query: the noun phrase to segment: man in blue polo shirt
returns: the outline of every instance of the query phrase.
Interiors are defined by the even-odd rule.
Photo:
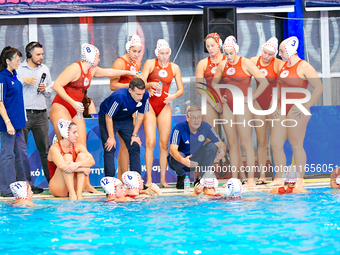
[[[179,123],[172,130],[170,138],[170,154],[168,158],[169,167],[176,171],[177,175],[177,182],[176,189],[184,189],[184,180],[187,172],[189,172],[191,168],[200,168],[206,169],[212,165],[215,159],[220,160],[225,156],[225,146],[218,136],[213,128],[207,123],[202,121],[201,107],[195,105],[193,106],[189,106],[187,110],[187,121]],[[204,175],[204,171],[200,171],[200,175]],[[207,138],[211,140],[207,143],[205,143]]]
[[[117,131],[124,141],[129,152],[130,170],[135,171],[141,174],[140,151],[141,140],[138,136],[138,131],[144,118],[144,113],[149,112],[149,94],[145,89],[145,84],[143,80],[139,78],[134,78],[129,84],[129,88],[120,88],[115,91],[101,103],[98,115],[102,143],[104,151],[104,166],[105,176],[115,177],[115,155],[116,145],[115,134]],[[137,110],[138,112],[134,125],[132,116]]]

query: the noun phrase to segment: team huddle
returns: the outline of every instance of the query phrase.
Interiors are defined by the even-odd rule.
[[[81,200],[83,191],[97,192],[89,182],[90,167],[96,163],[86,147],[86,128],[83,116],[84,109],[83,100],[92,78],[110,77],[110,89],[115,91],[101,103],[98,115],[101,139],[104,152],[104,168],[105,176],[100,183],[108,195],[107,200],[128,201],[142,195],[145,189],[153,190],[158,195],[162,194],[158,186],[152,183],[152,170],[157,126],[159,134],[160,187],[171,187],[166,181],[167,164],[177,173],[177,189],[184,189],[184,177],[194,168],[204,166],[208,167],[225,156],[226,146],[219,137],[214,119],[226,119],[236,123],[247,123],[252,120],[264,123],[271,119],[279,119],[268,126],[272,137],[270,141],[276,166],[287,167],[283,145],[288,137],[293,150],[295,163],[294,172],[298,173],[300,178],[283,177],[284,171],[279,171],[270,186],[282,186],[276,192],[291,190],[292,182],[296,192],[302,191],[304,168],[306,164],[306,156],[303,146],[306,127],[310,117],[294,104],[288,104],[284,115],[280,112],[282,102],[281,92],[283,88],[307,89],[309,83],[313,89],[310,99],[302,104],[307,111],[316,103],[324,88],[314,68],[297,56],[298,41],[297,37],[290,37],[279,44],[274,36],[263,45],[262,55],[248,59],[238,55],[239,47],[234,36],[226,37],[224,44],[217,33],[211,33],[204,39],[209,56],[198,63],[196,71],[196,82],[197,92],[202,95],[208,91],[206,115],[202,115],[201,108],[195,105],[188,107],[186,121],[178,124],[171,130],[171,111],[170,102],[184,94],[184,89],[179,65],[168,61],[172,51],[167,41],[159,39],[155,51],[156,58],[147,60],[142,68],[139,58],[143,45],[138,35],[131,35],[126,44],[126,54],[116,60],[111,68],[99,68],[100,52],[94,45],[82,44],[81,60],[68,66],[58,77],[52,86],[51,78],[48,68],[42,64],[43,46],[35,41],[26,46],[26,60],[20,65],[21,52],[9,46],[3,49],[0,58],[0,124],[1,152],[0,189],[3,196],[18,195],[21,186],[25,191],[23,197],[27,198],[31,191],[38,193],[43,191],[32,185],[26,147],[28,131],[32,131],[37,145],[50,192],[55,196]],[[255,153],[251,143],[251,127],[247,125],[231,125],[223,122],[223,129],[228,141],[230,164],[237,171],[232,171],[232,179],[226,189],[239,185],[239,179],[246,179],[240,144],[245,153],[248,176],[244,186],[249,187],[266,183],[265,172],[260,166],[260,178],[254,182]],[[258,142],[258,165],[265,166],[267,155],[267,125],[255,125]],[[213,175],[206,176],[201,173],[202,178],[195,186],[195,194],[216,195],[211,189],[216,190],[217,177]],[[219,87],[219,83],[236,86],[244,95],[244,114],[234,114],[235,99],[231,90]],[[49,148],[48,135],[48,122],[45,99],[51,96],[52,89],[57,93],[50,108],[49,118],[59,141]],[[141,144],[138,132],[142,123],[145,131],[145,159],[147,180],[144,185],[141,178],[140,148]],[[274,109],[270,115],[253,115],[248,106],[248,91],[252,92],[251,96],[254,108],[258,110]],[[301,92],[285,93],[285,99],[302,100],[305,96]],[[117,133],[120,142],[117,179],[115,165],[116,138]],[[289,127],[281,125],[282,121],[294,119],[296,125]],[[173,78],[177,87],[176,93],[170,94],[169,90]],[[243,185],[236,191],[228,191],[232,197],[237,197]],[[273,91],[277,87],[279,100],[274,100]],[[252,91],[252,77],[256,80],[257,88]],[[278,53],[283,60],[275,58]],[[10,185],[20,180],[19,185]],[[127,193],[122,182],[127,186]]]

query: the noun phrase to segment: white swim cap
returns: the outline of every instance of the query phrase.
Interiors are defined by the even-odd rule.
[[[278,39],[276,37],[272,37],[263,45],[262,49],[266,49],[272,52],[274,52],[274,56],[275,58],[278,52]]]
[[[215,188],[215,190],[218,186],[218,182],[219,183],[214,172],[212,171],[210,171],[205,173],[200,181],[200,183],[203,187],[208,188]]]
[[[331,176],[333,175],[332,179],[333,178],[334,178],[337,185],[340,185],[340,167],[336,168],[332,173]]]
[[[155,54],[158,58],[159,56],[159,50],[165,48],[165,49],[169,49],[170,51],[169,57],[171,54],[171,49],[168,43],[165,39],[159,39],[157,42],[157,46],[155,50]]]
[[[82,43],[82,60],[83,60],[89,63],[93,66],[96,60],[99,53],[99,50],[94,46],[93,45],[84,43],[83,45]]]
[[[233,36],[228,36],[225,40],[224,42],[223,49],[224,50],[228,48],[233,48],[235,50],[236,54],[239,52],[239,47],[237,43],[236,42],[236,38]]]
[[[27,200],[28,198],[28,183],[25,181],[18,181],[10,184],[10,188],[12,193],[16,199],[23,199]]]
[[[100,182],[103,189],[104,189],[105,193],[111,195],[116,196],[116,186],[123,183],[118,179],[113,177],[103,177]]]
[[[290,166],[285,167],[282,176],[283,181],[287,183],[296,183],[300,176],[299,172],[298,171],[295,166],[290,165]]]
[[[225,192],[226,192],[226,196],[234,198],[241,197],[243,190],[242,184],[240,180],[236,178],[230,178],[227,182]]]
[[[288,56],[288,59],[290,59],[293,55],[297,54],[297,50],[299,43],[299,41],[297,37],[293,36],[294,37],[290,37],[285,40],[281,42],[281,45],[283,45]]]
[[[128,171],[122,174],[122,178],[124,183],[127,187],[129,189],[141,189],[142,186],[143,188],[143,182],[141,177],[139,173],[134,171]]]
[[[340,176],[337,176],[335,180],[338,185],[340,185]]]
[[[126,44],[126,51],[129,52],[130,48],[134,46],[142,46],[142,43],[140,37],[136,34],[131,34],[128,39],[128,42]]]
[[[203,187],[208,188],[215,188],[215,190],[218,186],[218,182],[219,183],[217,179],[215,178],[211,178],[203,177],[200,181],[200,183]]]
[[[69,140],[69,130],[71,121],[63,119],[59,119],[58,124],[58,128],[60,133],[62,137],[68,140]]]

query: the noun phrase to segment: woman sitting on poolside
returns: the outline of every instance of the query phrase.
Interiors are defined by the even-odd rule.
[[[294,167],[296,166],[289,166],[289,169],[285,171],[282,175],[282,178],[284,182],[284,186],[271,189],[269,193],[278,194],[298,193],[308,193],[308,191],[302,188],[299,188],[295,187],[296,183],[299,179],[300,174],[299,176],[298,170]]]
[[[132,198],[146,198],[151,196],[148,194],[140,194],[143,189],[143,181],[139,173],[134,171],[128,171],[122,174],[122,179],[124,183],[127,187],[127,195],[125,196]],[[154,191],[158,196],[162,196],[162,192],[159,187],[155,184],[151,183],[146,191],[150,190]]]
[[[68,197],[72,200],[82,199],[82,193],[85,181],[85,177],[89,175],[90,171],[90,167],[94,165],[95,161],[84,145],[80,143],[76,144],[78,136],[78,129],[75,123],[64,119],[59,119],[58,124],[58,128],[62,138],[60,141],[52,145],[49,151],[48,158],[48,163],[51,179],[49,185],[49,189],[52,195],[58,197]]]
[[[11,191],[16,199],[16,201],[14,203],[10,204],[10,206],[15,207],[32,207],[37,205],[32,202],[33,195],[33,191],[32,193],[31,187],[27,181],[16,181],[18,182],[11,183],[10,186]]]
[[[107,201],[112,201],[121,202],[132,201],[133,199],[129,197],[126,197],[126,189],[120,180],[116,178],[112,177],[103,177],[100,182],[102,187],[107,195],[106,200]]]

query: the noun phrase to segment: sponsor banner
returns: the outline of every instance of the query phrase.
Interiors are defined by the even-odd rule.
[[[217,0],[211,1],[193,0],[189,1],[177,0],[168,1],[164,0],[79,0],[4,0],[0,0],[0,15],[17,15],[36,14],[63,13],[79,13],[119,11],[123,11],[158,10],[202,9],[205,6],[225,6],[248,7],[269,7],[290,6],[294,6],[295,4],[294,0],[283,0],[279,1],[271,0],[254,0],[250,1],[238,0]]]

